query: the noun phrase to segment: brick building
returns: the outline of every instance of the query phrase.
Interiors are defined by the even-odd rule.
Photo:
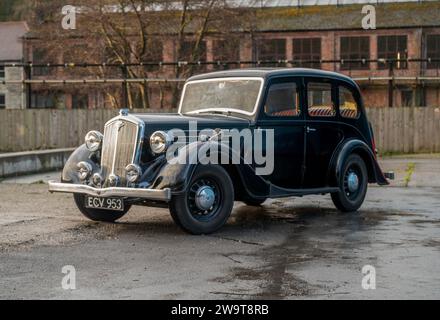
[[[24,22],[0,22],[0,109],[7,108],[11,108],[16,109],[25,108],[27,104],[27,96],[24,85],[17,83],[2,84],[3,81],[21,81],[24,77],[24,72],[23,68],[11,67],[4,66],[16,63],[22,63],[24,58],[22,37],[29,31],[27,24]]]
[[[344,73],[356,79],[363,92],[366,105],[370,107],[403,106],[440,106],[440,61],[401,61],[390,65],[389,59],[440,59],[440,1],[426,2],[383,3],[375,6],[377,28],[373,30],[362,30],[362,21],[363,17],[361,4],[252,8],[256,12],[252,30],[234,32],[236,40],[226,39],[214,31],[208,34],[204,39],[198,59],[202,61],[250,61],[272,60],[281,61],[274,66],[286,67],[297,66],[319,68]],[[92,108],[105,106],[108,102],[98,88],[83,90],[79,93],[66,93],[62,87],[51,91],[34,89],[32,107],[54,107],[58,104],[71,108],[86,107]],[[175,37],[170,35],[157,42],[154,60],[166,62],[188,60],[187,56],[176,56]],[[169,92],[164,93],[152,85],[149,96],[152,107],[163,107],[165,98],[165,107],[169,107]],[[38,46],[33,45],[32,52],[27,54],[30,61],[38,62]],[[171,77],[170,68],[164,67],[154,76]],[[204,72],[218,69],[213,65],[197,67],[195,72]],[[268,66],[255,64],[242,64],[241,67]],[[364,59],[364,62],[345,62],[350,59]],[[187,34],[188,43],[194,40],[194,35]],[[44,74],[35,74],[34,78],[45,78]],[[63,62],[63,58],[59,56],[58,61]],[[286,65],[285,60],[292,61]]]

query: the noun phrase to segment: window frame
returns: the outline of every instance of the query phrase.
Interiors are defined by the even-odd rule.
[[[191,58],[191,52],[194,47],[195,43],[196,45],[196,40],[192,39],[185,39],[182,43],[182,45],[180,49],[178,60],[181,61],[185,61],[190,62]],[[195,62],[199,61],[202,62],[206,62],[207,60],[207,45],[206,41],[202,41],[199,45],[197,56],[198,59],[193,62]]]
[[[404,35],[400,34],[401,35],[381,35],[377,36],[377,59],[383,59],[387,60],[392,59],[397,59],[397,54],[399,51],[399,39],[405,38],[405,48],[404,57],[400,57],[401,60],[404,60],[408,58],[408,35]],[[389,63],[384,63],[378,62],[377,69],[382,70],[389,68]],[[400,67],[393,65],[394,69],[408,69],[408,62],[399,62],[401,63]],[[390,47],[390,39],[395,39],[396,52],[387,49]],[[380,42],[382,38],[386,43],[384,51],[380,47]]]
[[[304,101],[304,105],[307,110],[306,114],[309,119],[331,119],[335,120],[338,116],[338,105],[337,88],[334,80],[325,78],[304,78],[304,93],[305,97]],[[329,84],[331,88],[331,98],[333,105],[334,114],[329,116],[319,116],[311,115],[309,111],[310,107],[309,102],[309,83],[324,84]]]
[[[436,59],[440,59],[440,34],[428,34],[426,37],[426,54],[427,58]],[[439,69],[440,67],[440,61],[435,61],[437,62],[427,62],[426,68],[429,69]],[[434,40],[434,49],[430,50],[429,43],[430,38]],[[431,50],[434,53],[430,53]]]
[[[6,78],[6,67],[4,65],[0,65],[0,80],[5,80]]]
[[[292,55],[293,61],[298,60],[322,60],[322,37],[314,37],[312,38],[296,38],[292,39]],[[300,67],[321,68],[321,62],[313,63],[304,63],[298,62],[293,65]],[[319,52],[314,52],[313,50],[315,40],[319,45]],[[305,52],[304,48],[307,44],[310,48],[309,52]],[[301,48],[299,52],[295,52],[296,48]]]
[[[336,84],[337,88],[337,93],[336,91],[337,97],[337,112],[339,117],[343,119],[353,120],[357,120],[360,118],[362,109],[361,106],[361,102],[359,98],[359,93],[353,87],[346,84],[342,82]],[[346,117],[342,115],[341,111],[340,90],[341,86],[342,87],[350,92],[351,92],[353,98],[356,104],[357,113],[356,117],[352,118],[353,117]]]
[[[267,39],[261,39],[257,40],[257,45],[256,52],[257,60],[262,61],[273,61],[286,60],[287,58],[287,39],[283,38],[271,38]],[[268,42],[278,43],[279,42],[283,42],[284,44],[284,52],[279,54],[278,50],[279,48],[277,47],[276,53],[270,53],[264,52],[263,54],[262,50],[264,49]]]
[[[369,60],[371,55],[371,51],[370,36],[341,36],[339,40],[340,44],[339,48],[340,50],[340,59],[343,60],[358,59],[362,59]],[[370,62],[367,61],[366,63],[358,62],[348,62],[340,65],[340,70],[366,70],[370,68]],[[366,41],[368,48],[368,52],[365,57],[362,56],[364,51],[362,49],[362,45],[363,45],[362,41]],[[343,52],[344,41],[347,41],[348,52]],[[357,50],[352,50],[355,45]],[[354,58],[351,56],[357,56]]]
[[[42,48],[38,48],[34,47],[32,50],[32,64],[35,65],[42,65],[46,64],[47,50]],[[37,77],[42,76],[47,76],[52,74],[52,70],[51,67],[45,66],[40,66],[38,67],[32,66],[31,71],[32,71],[32,75]]]
[[[296,120],[304,118],[303,89],[302,83],[302,79],[297,77],[285,77],[281,78],[275,78],[269,81],[265,94],[263,102],[261,106],[261,113],[264,118],[273,120],[288,119]],[[293,116],[278,116],[272,115],[267,113],[265,108],[268,97],[269,97],[270,89],[273,85],[285,84],[288,83],[294,83],[296,86],[296,90],[298,102],[298,107],[299,113]]]

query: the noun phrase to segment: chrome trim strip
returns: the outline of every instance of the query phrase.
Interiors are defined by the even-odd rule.
[[[171,201],[171,190],[168,188],[161,190],[152,189],[132,188],[115,187],[107,188],[95,188],[90,186],[78,184],[61,183],[54,181],[49,181],[49,192],[72,193],[86,194],[91,196],[102,197],[121,197],[140,198],[152,200],[163,201]]]

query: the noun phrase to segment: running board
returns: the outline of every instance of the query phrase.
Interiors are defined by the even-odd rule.
[[[270,198],[278,198],[294,196],[316,195],[321,194],[326,194],[331,193],[338,192],[341,190],[337,187],[314,188],[306,189],[288,189],[276,186],[271,184],[270,187]]]

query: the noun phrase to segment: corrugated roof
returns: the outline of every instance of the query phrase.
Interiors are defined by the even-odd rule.
[[[364,16],[362,12],[363,5],[350,5],[336,6],[333,5],[329,6],[313,6],[301,7],[267,8],[257,10],[257,31],[286,31],[309,30],[331,30],[354,29],[362,29],[362,20]],[[378,29],[389,28],[415,27],[428,26],[440,26],[440,1],[417,3],[412,2],[404,3],[392,3],[376,5],[376,23]]]
[[[0,22],[0,61],[7,61],[22,60],[23,56],[22,37],[30,30],[25,22],[19,21],[21,22]]]

